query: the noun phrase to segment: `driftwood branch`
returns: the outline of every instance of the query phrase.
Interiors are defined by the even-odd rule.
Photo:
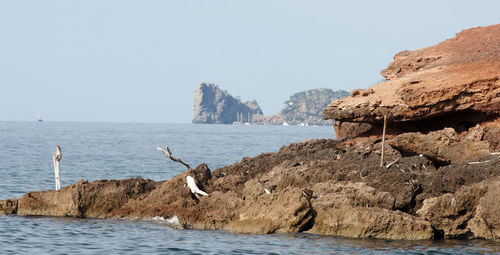
[[[159,147],[157,147],[157,151],[158,150],[164,153],[170,160],[181,163],[182,164],[188,168],[188,170],[192,168],[186,163],[180,159],[178,158],[173,157],[171,152],[168,146],[166,146],[166,150],[163,149]]]
[[[55,175],[55,186],[56,190],[60,190],[60,182],[59,169],[60,161],[62,157],[62,154],[61,149],[59,145],[57,145],[56,149],[56,153],[54,154],[53,155],[54,171]]]
[[[482,164],[490,162],[490,160],[485,160],[487,161],[477,162],[469,162],[468,165]]]
[[[192,176],[188,175],[187,174],[186,179],[187,185],[191,192],[192,193],[199,199],[199,195],[204,196],[208,196],[208,194],[202,190],[196,185],[196,181],[195,180]],[[191,168],[188,164],[181,160],[181,159],[173,157],[171,152],[168,146],[166,146],[166,150],[163,149],[159,147],[156,149],[164,153],[170,160],[181,163],[182,164],[188,168],[189,171]]]
[[[390,163],[386,166],[387,169],[391,167],[392,165],[398,162],[400,158],[397,158],[396,160]]]

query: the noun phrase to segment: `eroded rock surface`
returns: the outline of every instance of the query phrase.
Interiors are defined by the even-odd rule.
[[[15,214],[17,213],[18,199],[8,199],[6,200],[0,200],[0,216],[4,215]]]
[[[438,197],[426,199],[421,209],[416,213],[430,222],[434,228],[438,230],[446,238],[468,238],[472,237],[492,239],[496,240],[500,239],[500,217],[499,213],[500,207],[500,178],[497,177],[490,180],[486,180],[476,184],[462,188],[453,193],[448,193]]]
[[[338,138],[362,135],[378,134],[382,123],[382,116],[387,115],[389,119],[389,133],[400,134],[406,132],[424,132],[440,130],[446,127],[452,127],[458,132],[481,123],[489,121],[500,116],[500,25],[487,26],[465,30],[459,33],[455,37],[430,47],[418,50],[401,52],[394,57],[394,62],[381,72],[388,81],[374,86],[367,90],[353,91],[350,97],[340,100],[334,101],[325,108],[324,115],[325,119],[335,119]],[[364,122],[371,126],[370,130],[362,129],[355,133],[350,130],[344,130],[360,125]],[[355,123],[350,126],[344,123]]]
[[[57,191],[29,192],[20,199],[17,214],[22,215],[36,215],[105,218],[150,219],[157,216],[165,218],[178,217],[180,224],[176,227],[183,228],[212,229],[228,230],[234,233],[255,233],[262,234],[306,231],[310,233],[356,237],[367,237],[396,239],[465,238],[480,238],[497,239],[498,235],[495,210],[498,203],[497,188],[498,183],[487,180],[500,177],[500,160],[497,155],[489,155],[477,160],[483,160],[483,164],[453,163],[437,168],[431,160],[424,156],[406,156],[388,146],[386,156],[389,161],[399,159],[397,163],[388,167],[379,167],[380,154],[380,142],[339,141],[323,139],[307,141],[286,146],[276,153],[265,153],[253,158],[247,158],[230,166],[219,168],[212,172],[203,164],[164,182],[156,182],[140,179],[112,181],[79,182]],[[455,212],[465,215],[463,221],[447,223],[449,216],[441,202],[444,193],[469,195],[468,201],[474,201]],[[187,174],[194,176],[198,186],[210,195],[196,198],[185,185]],[[467,234],[457,231],[443,235],[441,231],[464,225],[470,226]],[[461,206],[462,200],[456,194],[457,206]]]
[[[478,137],[473,137],[469,139],[460,140],[457,134],[453,128],[445,128],[445,129],[428,133],[429,134],[415,133],[411,132],[402,134],[389,141],[389,144],[393,147],[404,152],[416,155],[422,154],[427,157],[431,158],[435,161],[444,163],[459,162],[468,162],[473,159],[478,158],[482,156],[486,156],[490,154],[490,144],[486,141],[480,141]]]
[[[17,215],[60,216],[95,218],[106,218],[112,210],[121,207],[130,199],[138,198],[142,194],[148,193],[156,187],[157,183],[153,181],[140,178],[132,178],[123,180],[103,180],[91,182],[81,181],[63,188],[59,191],[52,190],[48,191],[32,192],[27,193],[18,201]]]

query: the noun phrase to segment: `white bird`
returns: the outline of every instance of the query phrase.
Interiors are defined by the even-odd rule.
[[[187,185],[190,189],[193,194],[197,194],[205,196],[207,196],[209,195],[205,192],[199,189],[196,184],[194,178],[188,175],[186,178],[187,184]]]

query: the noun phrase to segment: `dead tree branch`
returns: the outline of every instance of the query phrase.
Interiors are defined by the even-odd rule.
[[[170,160],[181,163],[182,164],[188,168],[188,170],[192,168],[186,163],[180,159],[178,158],[173,157],[171,152],[168,146],[166,146],[166,150],[163,149],[159,147],[157,147],[157,151],[158,150],[164,153]]]
[[[55,176],[55,185],[56,191],[59,190],[60,190],[60,182],[59,169],[60,161],[62,157],[62,154],[61,149],[59,145],[57,145],[56,149],[56,153],[54,154],[53,155],[54,170]]]

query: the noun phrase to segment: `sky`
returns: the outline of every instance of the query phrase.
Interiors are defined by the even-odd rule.
[[[257,100],[266,115],[277,114],[284,106],[284,102],[294,93],[319,87],[349,90],[366,88],[382,80],[380,73],[398,52],[426,47],[452,37],[463,29],[500,23],[500,0],[457,1],[394,1],[274,0],[152,1],[100,0],[72,1],[68,0],[24,1],[0,0],[0,120],[17,121],[35,121],[40,111],[47,121],[190,123],[193,117],[193,97],[196,86],[202,82],[216,83],[234,96],[240,96],[242,100]]]

